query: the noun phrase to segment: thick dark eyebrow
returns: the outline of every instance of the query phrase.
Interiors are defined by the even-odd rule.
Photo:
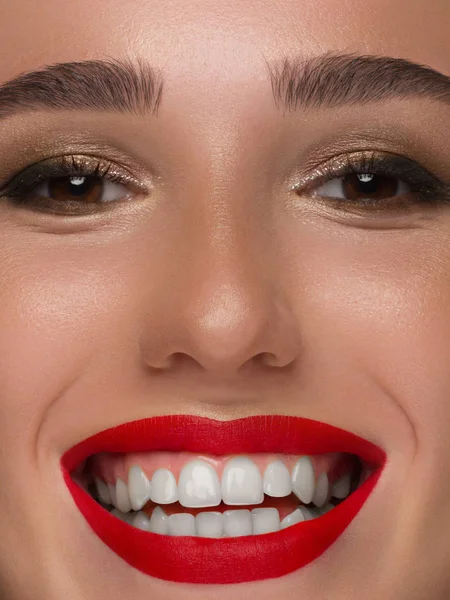
[[[83,110],[124,112],[135,113],[141,115],[157,113],[161,101],[163,86],[161,75],[143,60],[137,59],[135,63],[127,59],[106,59],[59,63],[46,66],[40,69],[20,74],[11,80],[0,85],[0,119],[20,113],[37,110]]]
[[[327,53],[307,60],[294,60],[286,58],[272,66],[268,63],[274,99],[277,107],[285,111],[312,108],[332,108],[348,104],[360,104],[391,99],[425,98],[450,104],[450,77],[425,65],[418,64],[405,59],[381,56]]]

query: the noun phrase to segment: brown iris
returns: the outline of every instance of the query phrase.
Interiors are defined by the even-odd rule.
[[[385,199],[395,196],[399,188],[398,178],[384,175],[368,174],[359,174],[353,173],[342,177],[342,190],[346,199],[353,200],[374,198],[375,199]]]
[[[51,198],[58,201],[77,201],[87,203],[99,203],[103,192],[104,183],[102,178],[98,176],[63,176],[65,177],[53,178],[48,182],[48,192]]]

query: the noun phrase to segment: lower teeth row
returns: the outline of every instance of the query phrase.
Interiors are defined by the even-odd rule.
[[[154,509],[150,518],[143,511],[123,513],[115,507],[110,513],[136,528],[144,531],[171,536],[193,536],[210,538],[235,537],[271,533],[299,523],[317,518],[333,509],[335,505],[329,503],[322,507],[312,509],[301,505],[281,521],[277,508],[256,508],[250,511],[245,509],[229,510],[222,513],[213,511],[198,512],[197,516],[187,513],[179,513],[168,516],[160,506]]]

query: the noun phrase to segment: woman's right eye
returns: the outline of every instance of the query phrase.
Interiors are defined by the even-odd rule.
[[[34,210],[59,215],[81,215],[99,212],[109,204],[130,199],[137,193],[148,193],[148,189],[137,181],[132,175],[110,162],[87,156],[62,156],[30,166],[17,175],[0,190],[0,195],[14,204]]]

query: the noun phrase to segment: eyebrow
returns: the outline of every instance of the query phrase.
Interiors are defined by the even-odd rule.
[[[273,94],[276,106],[285,112],[311,108],[332,108],[348,104],[361,104],[392,99],[425,98],[450,104],[450,77],[427,66],[404,59],[381,56],[325,53],[319,56],[304,60],[284,59],[271,65],[267,63],[270,75]]]
[[[152,114],[156,115],[161,102],[163,87],[163,83],[160,73],[151,67],[146,61],[139,59],[134,63],[127,59],[122,60],[112,59],[56,63],[37,70],[20,74],[11,80],[0,85],[0,118],[5,118],[20,113],[35,110],[82,110],[111,111],[123,113]]]

